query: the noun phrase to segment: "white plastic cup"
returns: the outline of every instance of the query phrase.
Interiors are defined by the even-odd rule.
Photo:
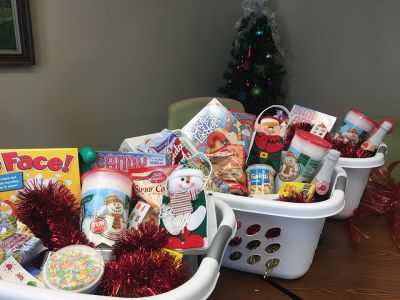
[[[331,144],[325,140],[311,133],[298,129],[295,133],[285,157],[282,157],[282,159],[278,175],[275,180],[275,190],[278,191],[284,182],[311,182],[320,164],[327,154],[331,147]]]
[[[334,136],[335,141],[337,139],[341,140],[345,143],[350,143],[355,145],[359,145],[363,142],[368,138],[370,132],[376,127],[377,123],[371,118],[365,115],[357,110],[353,108],[347,113],[340,127]]]
[[[80,293],[90,293],[94,291],[100,283],[104,272],[104,262],[102,257],[97,251],[90,247],[82,245],[72,245],[60,249],[50,256],[43,267],[43,282],[45,286],[50,289]]]
[[[247,175],[248,189],[249,193],[249,197],[262,197],[265,195],[273,194],[274,190],[274,181],[275,171],[273,167],[269,165],[263,164],[255,164],[249,166],[246,170]]]
[[[113,246],[115,242],[127,228],[129,209],[132,193],[132,180],[128,174],[119,170],[111,169],[101,169],[93,169],[85,173],[82,177],[81,205],[82,209],[82,214],[81,218],[82,226],[82,231],[86,234],[87,238],[97,246],[103,243],[109,246]]]

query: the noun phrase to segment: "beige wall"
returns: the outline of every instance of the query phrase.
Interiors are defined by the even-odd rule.
[[[123,138],[162,130],[167,124],[167,108],[170,103],[187,97],[213,95],[222,82],[222,73],[229,57],[230,44],[234,35],[234,24],[240,12],[240,1],[188,0],[151,1],[117,0],[31,0],[31,8],[37,64],[30,68],[0,68],[1,113],[0,124],[0,147],[31,147],[91,145],[97,148],[114,149],[118,147]]]
[[[372,116],[395,115],[400,115],[400,20],[399,16],[400,8],[400,1],[394,0],[274,0],[269,3],[276,10],[284,44],[287,54],[289,97],[292,103],[306,104],[311,107],[335,114],[341,119],[350,107],[355,107]]]
[[[232,39],[235,33],[234,24],[241,13],[239,0],[158,0],[31,0],[31,8],[37,65],[29,68],[0,68],[0,147],[43,147],[91,145],[97,148],[116,149],[124,137],[158,131],[166,126],[167,108],[170,103],[180,99],[197,96],[213,95],[222,82],[222,74],[226,69]],[[270,0],[270,5],[277,11],[278,23],[287,55],[289,99],[294,102],[342,116],[352,105],[369,114],[378,115],[399,113],[398,97],[400,90],[398,82],[400,67],[400,44],[398,30],[400,26],[400,0]]]

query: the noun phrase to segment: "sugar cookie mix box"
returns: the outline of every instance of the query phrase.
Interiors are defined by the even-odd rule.
[[[164,166],[170,163],[167,154],[149,153],[138,153],[126,152],[104,151],[97,151],[97,158],[91,167],[96,168],[118,169],[126,172],[130,171],[134,169],[157,166]]]
[[[5,212],[15,210],[16,193],[28,183],[36,180],[45,184],[50,181],[59,181],[66,185],[76,197],[79,201],[80,195],[80,179],[78,155],[78,148],[61,148],[57,149],[0,149],[0,212]]]

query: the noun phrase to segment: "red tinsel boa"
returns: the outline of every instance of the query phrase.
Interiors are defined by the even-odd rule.
[[[287,127],[286,131],[283,150],[287,151],[289,147],[297,129],[300,129],[305,131],[310,132],[313,127],[313,125],[309,123],[301,122],[297,123],[291,124]],[[325,135],[324,139],[330,143],[332,143],[332,138],[329,132]]]
[[[168,235],[164,229],[159,230],[157,225],[150,223],[146,223],[145,225],[141,225],[137,230],[131,229],[125,232],[117,242],[114,247],[114,252],[115,258],[107,262],[103,278],[100,287],[102,294],[108,296],[135,297],[142,297],[160,294],[171,290],[179,286],[185,282],[189,273],[186,265],[176,259],[176,257],[161,248],[165,247]]]
[[[85,234],[80,231],[80,206],[75,197],[66,186],[58,182],[51,181],[47,184],[36,181],[31,184],[27,184],[24,188],[19,191],[17,195],[18,199],[16,212],[17,218],[29,228],[35,236],[42,240],[43,244],[50,250],[55,251],[63,247],[74,244],[87,245],[93,247],[94,245],[87,239]]]
[[[366,151],[357,146],[354,146],[350,144],[345,143],[341,141],[334,140],[332,143],[332,148],[339,151],[340,152],[342,157],[353,158],[365,158],[370,157],[374,155],[375,154],[369,151]]]
[[[353,244],[357,245],[364,239],[368,237],[365,233],[360,230],[355,224],[359,219],[375,213],[385,215],[383,214],[393,213],[393,222],[391,232],[392,237],[398,247],[400,248],[400,182],[396,182],[391,175],[394,168],[399,165],[400,161],[396,161],[391,163],[387,170],[385,167],[376,168],[372,170],[368,182],[366,186],[359,206],[353,213],[353,215],[350,221],[350,239]]]
[[[124,254],[137,251],[141,249],[154,250],[159,250],[163,248],[167,243],[168,237],[168,232],[164,229],[159,229],[159,227],[153,223],[150,222],[140,225],[138,229],[130,229],[124,232],[117,242],[113,245],[113,253],[115,257],[119,257]]]

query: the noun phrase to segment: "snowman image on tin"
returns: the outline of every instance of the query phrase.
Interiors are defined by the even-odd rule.
[[[102,214],[105,218],[107,224],[108,230],[113,231],[121,231],[122,227],[122,220],[124,209],[124,204],[123,202],[118,196],[114,195],[109,195],[106,199],[102,210]]]
[[[170,176],[167,183],[168,191],[168,196],[164,196],[161,207],[160,226],[168,231],[170,235],[167,247],[171,249],[184,249],[201,248],[206,245],[207,237],[207,212],[205,194],[203,190],[203,183],[204,175],[201,170],[184,166],[183,168],[175,170]]]
[[[100,193],[95,195],[90,195],[84,198],[82,202],[82,215],[84,216],[82,224],[82,229],[89,237],[91,241],[98,245],[102,243],[112,246],[122,233],[127,227],[127,204],[117,194],[110,194],[102,196]],[[87,208],[87,204],[96,204],[95,198],[104,203],[97,209],[94,207]],[[107,191],[103,192],[107,194]]]

